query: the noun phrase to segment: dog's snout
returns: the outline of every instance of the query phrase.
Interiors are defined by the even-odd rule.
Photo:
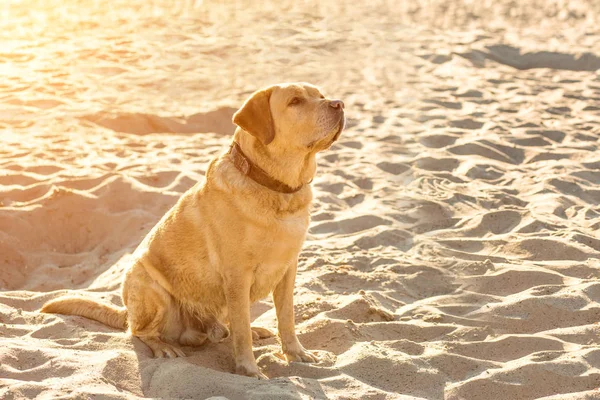
[[[329,102],[329,106],[333,108],[340,109],[344,109],[344,105],[343,101],[339,100],[332,100]]]

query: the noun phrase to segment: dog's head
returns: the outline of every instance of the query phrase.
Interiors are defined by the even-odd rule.
[[[319,151],[328,148],[339,136],[345,124],[344,109],[344,103],[339,100],[331,100],[326,98],[317,87],[306,83],[291,83],[271,86],[255,92],[233,116],[233,122],[245,131],[257,138],[263,145],[275,148],[280,147],[289,149],[291,146],[308,151]]]

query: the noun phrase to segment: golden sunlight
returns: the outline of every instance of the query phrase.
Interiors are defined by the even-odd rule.
[[[600,349],[600,0],[0,0],[0,399],[110,398],[277,399],[600,399]]]

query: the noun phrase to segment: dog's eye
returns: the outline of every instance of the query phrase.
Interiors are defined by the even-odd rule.
[[[291,106],[296,105],[301,103],[302,99],[298,97],[293,97],[288,104],[288,106]]]

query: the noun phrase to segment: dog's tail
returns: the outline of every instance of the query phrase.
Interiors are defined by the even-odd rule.
[[[64,296],[50,301],[45,304],[40,311],[44,313],[52,313],[81,316],[98,321],[114,328],[124,330],[127,326],[127,311],[125,307],[120,308],[113,305],[103,303],[87,298],[76,296]]]

